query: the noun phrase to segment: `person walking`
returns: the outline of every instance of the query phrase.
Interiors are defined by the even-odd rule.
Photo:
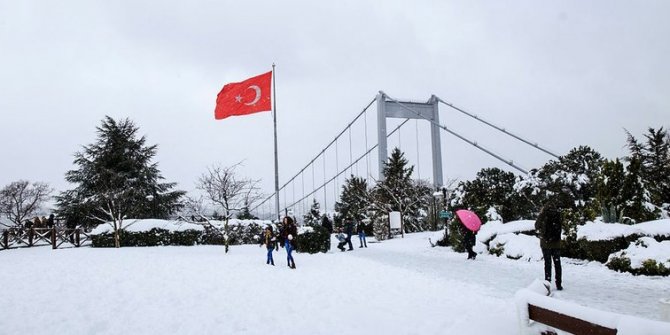
[[[287,216],[283,218],[283,224],[282,237],[284,241],[284,246],[287,252],[287,263],[290,268],[295,269],[296,267],[294,260],[292,256],[292,252],[295,244],[295,240],[297,236],[297,227],[291,217]]]
[[[475,235],[476,233],[472,231],[463,225],[461,225],[462,232],[463,236],[463,244],[468,254],[468,260],[475,260],[477,255],[478,254],[473,251],[473,248],[476,242],[476,237]]]
[[[353,247],[351,240],[351,236],[353,235],[354,224],[351,218],[348,218],[345,224],[346,241],[348,244],[348,250],[350,251],[354,250]]]
[[[365,231],[365,224],[361,221],[359,221],[357,226],[357,230],[360,244],[359,248],[363,248],[363,247],[367,248],[366,236]]]
[[[274,262],[272,254],[275,248],[276,240],[271,226],[267,226],[264,232],[263,237],[261,240],[261,246],[265,244],[267,251],[267,259],[266,264],[268,264],[274,266]]]
[[[562,228],[561,221],[561,214],[558,199],[554,198],[548,201],[542,208],[538,217],[535,223],[535,227],[537,235],[540,239],[540,244],[544,260],[544,272],[546,281],[551,282],[552,272],[552,260],[553,260],[555,271],[555,281],[557,290],[562,290],[562,271],[560,259],[561,239]]]

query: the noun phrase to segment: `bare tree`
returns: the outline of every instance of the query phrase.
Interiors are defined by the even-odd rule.
[[[241,210],[245,205],[250,206],[260,198],[259,190],[258,186],[259,180],[254,180],[238,177],[235,171],[240,163],[226,167],[215,165],[209,168],[208,171],[201,176],[197,184],[197,188],[204,191],[209,201],[223,210],[225,220],[224,229],[225,252],[227,253],[229,248],[228,229],[228,222],[235,212]]]
[[[8,219],[16,225],[18,225],[26,219],[34,215],[49,198],[53,190],[47,183],[37,182],[31,183],[25,180],[20,180],[11,183],[0,190],[0,214],[4,214]]]
[[[188,216],[190,215],[197,218],[201,220],[209,221],[207,217],[203,213],[205,212],[204,199],[202,195],[196,196],[198,197],[185,195],[183,198],[182,203],[182,215]]]

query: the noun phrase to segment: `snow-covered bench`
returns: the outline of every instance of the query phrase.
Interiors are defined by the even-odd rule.
[[[665,335],[670,334],[670,323],[651,320],[625,315],[597,310],[547,296],[547,292],[541,282],[537,281],[527,288],[519,290],[515,296],[519,318],[520,334],[528,335],[533,334],[551,334],[558,330],[578,334],[612,335],[616,334],[621,335],[631,334],[646,335]]]

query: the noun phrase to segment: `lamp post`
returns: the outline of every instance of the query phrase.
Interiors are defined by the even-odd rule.
[[[433,220],[433,230],[436,231],[437,229],[437,225],[439,218],[439,212],[440,212],[438,204],[440,203],[440,199],[443,197],[443,193],[441,191],[437,191],[433,193],[433,211],[434,215]]]

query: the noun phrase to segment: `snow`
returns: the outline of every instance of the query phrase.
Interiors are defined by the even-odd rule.
[[[427,240],[437,232],[412,234],[378,243],[369,243],[367,248],[344,252],[334,248],[327,254],[294,254],[298,269],[292,270],[285,265],[285,251],[275,252],[276,268],[265,264],[265,249],[254,245],[232,246],[226,255],[223,246],[128,248],[76,248],[52,250],[47,247],[22,248],[0,251],[0,262],[3,266],[0,281],[4,303],[0,305],[0,332],[8,334],[148,334],[228,334],[232,333],[257,334],[279,333],[306,334],[519,334],[519,323],[514,295],[543,275],[543,262],[516,261],[490,255],[481,255],[474,261],[465,260],[467,255],[439,247],[431,248]],[[619,313],[657,320],[662,317],[659,299],[670,299],[670,279],[638,276],[612,271],[597,262],[581,262],[563,259],[564,291],[554,292],[553,300],[568,312],[582,311],[575,304],[608,313]],[[658,333],[669,324],[625,318],[618,321],[621,326],[642,326]]]
[[[247,220],[233,219],[229,219],[228,223],[230,227],[231,226],[236,226],[238,225],[243,226],[247,226],[253,224],[260,225],[258,226],[264,227],[273,223],[269,220]],[[223,228],[225,224],[225,221],[221,220],[210,220],[209,222],[214,226]]]
[[[578,227],[577,236],[578,239],[584,238],[589,241],[594,241],[609,240],[618,237],[626,237],[634,234],[642,236],[670,236],[670,219],[663,219],[631,225],[628,225],[616,223],[588,222],[584,225]]]
[[[670,241],[666,241],[658,242],[654,239],[650,237],[643,237],[634,242],[631,242],[628,248],[610,255],[610,259],[613,257],[619,257],[623,256],[630,259],[632,268],[641,268],[644,261],[651,259],[655,260],[659,263],[663,263],[666,268],[670,268]]]
[[[660,322],[622,314],[607,312],[556,299],[542,294],[538,294],[537,290],[522,289],[517,292],[515,296],[520,322],[520,329],[529,324],[528,304],[530,304],[557,312],[562,314],[576,317],[582,320],[608,328],[613,329],[617,329],[617,334],[622,335],[636,335],[640,334],[655,335],[661,335],[670,334],[670,323],[664,322]]]
[[[539,239],[533,236],[521,234],[504,234],[498,235],[488,244],[490,248],[502,246],[504,247],[503,253],[507,258],[516,259],[527,261],[540,261],[543,257]]]
[[[204,231],[204,227],[201,225],[180,221],[153,219],[124,219],[123,224],[124,230],[131,232],[140,232],[149,231],[155,228],[167,230],[173,232],[191,230]],[[92,230],[91,234],[96,235],[114,232],[113,231],[113,226],[111,222],[108,223],[101,224]]]
[[[512,221],[505,223],[500,222],[502,221],[490,221],[481,226],[480,230],[477,234],[477,239],[480,241],[485,242],[500,234],[514,233],[534,231],[535,230],[534,226],[535,222],[534,220],[520,220],[518,221]]]

